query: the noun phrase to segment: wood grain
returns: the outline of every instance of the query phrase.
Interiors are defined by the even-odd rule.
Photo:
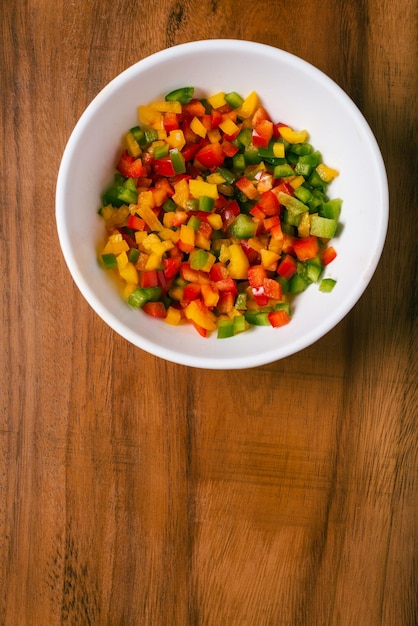
[[[0,422],[0,624],[6,626],[106,625],[115,626],[411,626],[418,622],[417,578],[418,530],[416,267],[416,166],[417,10],[412,0],[389,1],[257,2],[96,0],[12,1],[0,3],[1,67],[0,271],[2,276],[0,358],[2,388]],[[162,48],[191,40],[218,37],[249,39],[280,47],[310,61],[339,83],[362,110],[379,142],[387,168],[391,200],[389,231],[381,262],[367,292],[346,319],[317,344],[283,361],[244,371],[201,371],[171,364],[135,349],[110,330],[91,310],[73,284],[58,246],[54,216],[54,197],[57,172],[65,143],[84,108],[108,81],[132,63]]]

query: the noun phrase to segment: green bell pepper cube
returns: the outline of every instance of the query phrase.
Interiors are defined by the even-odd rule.
[[[307,289],[311,282],[308,278],[300,273],[296,273],[289,281],[289,292],[294,294],[301,293]]]
[[[246,320],[244,315],[235,315],[233,319],[234,334],[236,334],[242,332],[246,330]]]
[[[182,153],[176,148],[174,148],[169,151],[171,163],[172,163],[174,170],[176,174],[182,174],[186,172],[186,166],[185,159]]]
[[[142,146],[146,145],[147,142],[144,130],[139,126],[136,126],[132,128],[131,127],[130,131],[139,145],[142,147]]]
[[[110,270],[113,269],[117,269],[118,265],[116,257],[113,253],[109,253],[107,254],[103,254],[101,258],[106,269]]]
[[[322,217],[338,220],[340,216],[342,204],[342,199],[338,198],[333,198],[335,199],[329,200],[322,205],[319,214]]]
[[[294,196],[299,200],[306,205],[313,199],[313,195],[309,189],[303,185],[301,185],[301,186],[294,190]]]
[[[219,339],[232,337],[234,334],[234,323],[233,319],[221,319],[218,321],[217,338]]]
[[[192,227],[195,232],[198,230],[201,224],[201,220],[197,217],[198,216],[192,215],[189,219],[187,223],[188,226]]]
[[[336,284],[336,280],[335,280],[331,278],[323,278],[319,286],[319,290],[322,292],[326,293],[330,293],[334,288]]]
[[[135,204],[137,202],[138,196],[136,189],[134,190],[124,185],[119,185],[115,184],[108,188],[104,193],[102,197],[102,201],[105,206],[110,204],[117,208],[123,205]]]
[[[318,215],[312,215],[311,219],[310,234],[320,238],[331,239],[335,234],[338,224],[337,220],[328,218],[322,217]]]
[[[236,298],[234,307],[239,311],[245,311],[247,308],[247,295],[244,293],[239,293]]]
[[[233,236],[242,239],[247,239],[255,236],[258,226],[256,222],[249,216],[241,212],[235,219],[232,223],[230,227],[230,231]]]
[[[136,263],[140,255],[140,253],[138,249],[136,248],[131,248],[129,251],[128,256],[128,260],[133,263]]]
[[[167,143],[163,143],[165,144],[155,146],[153,153],[153,157],[156,159],[160,159],[168,155],[169,151],[169,146]]]
[[[140,287],[136,288],[130,295],[128,299],[128,304],[136,309],[142,308],[146,302],[154,301],[158,301],[161,297],[162,292],[162,288],[158,286],[153,287],[141,288]]]
[[[274,178],[284,178],[292,176],[294,176],[295,173],[291,166],[287,163],[283,163],[285,164],[277,165],[275,166],[273,174]]]
[[[285,206],[288,211],[293,215],[298,215],[307,211],[309,207],[295,197],[291,196],[284,192],[280,191],[278,194],[278,199],[281,205]]]
[[[249,324],[259,326],[271,326],[268,316],[268,311],[247,310],[244,314],[245,319]]]
[[[199,199],[199,211],[207,212],[211,212],[213,209],[215,203],[215,199],[211,197],[203,195]]]
[[[236,109],[240,107],[243,104],[244,100],[237,92],[233,91],[224,95],[225,100],[232,109]]]
[[[165,101],[177,101],[183,104],[188,104],[192,99],[194,95],[194,87],[182,87],[184,88],[179,88],[172,91],[165,96]]]

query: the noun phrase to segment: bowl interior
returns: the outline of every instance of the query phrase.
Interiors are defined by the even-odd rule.
[[[56,212],[58,233],[64,257],[75,282],[86,299],[104,321],[133,344],[158,356],[181,364],[204,368],[227,369],[251,367],[274,361],[294,353],[311,344],[335,326],[357,302],[371,279],[381,255],[387,228],[388,210],[388,195],[385,169],[377,143],[366,121],[352,101],[332,80],[303,60],[270,46],[235,40],[210,40],[180,45],[157,53],[130,67],[105,87],[84,112],[72,133],[63,156],[57,183]],[[111,181],[123,134],[137,123],[137,106],[159,98],[173,89],[184,85],[194,85],[197,95],[209,95],[222,91],[236,91],[245,96],[254,89],[274,120],[285,122],[297,129],[307,128],[310,142],[321,151],[325,162],[341,172],[329,188],[330,197],[342,197],[341,231],[335,241],[338,256],[324,275],[337,279],[337,284],[331,294],[322,294],[314,284],[296,298],[292,322],[281,329],[257,327],[227,340],[218,340],[215,335],[203,340],[190,325],[173,327],[132,309],[121,299],[113,282],[97,262],[97,248],[104,236],[103,222],[97,214],[102,191]]]

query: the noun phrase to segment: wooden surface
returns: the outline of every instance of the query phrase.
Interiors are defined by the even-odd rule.
[[[106,625],[121,626],[410,626],[418,622],[418,497],[415,293],[417,197],[417,123],[416,3],[410,0],[264,2],[200,0],[135,2],[130,0],[1,1],[1,75],[0,264],[2,280],[1,308],[0,537],[0,624],[6,626]],[[245,371],[201,371],[165,362],[132,347],[103,324],[75,288],[59,249],[53,212],[56,177],[65,143],[84,108],[108,81],[134,62],[165,47],[195,39],[218,37],[250,39],[280,47],[313,63],[343,87],[363,112],[378,140],[387,166],[391,199],[389,232],[382,260],[367,291],[346,319],[317,344],[284,361]]]

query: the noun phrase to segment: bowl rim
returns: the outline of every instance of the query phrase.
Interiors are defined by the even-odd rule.
[[[239,369],[257,367],[288,357],[310,346],[328,333],[346,316],[359,300],[369,284],[380,261],[386,239],[389,217],[389,194],[387,174],[381,150],[366,118],[352,99],[338,84],[320,69],[297,55],[271,45],[254,41],[224,38],[196,40],[174,45],[155,52],[139,60],[123,70],[106,84],[89,103],[80,116],[71,133],[64,149],[58,171],[55,200],[55,213],[59,242],[66,264],[75,283],[83,296],[98,315],[116,332],[132,344],[154,355],[174,363],[204,369]],[[173,53],[181,55],[183,52],[208,51],[221,47],[226,50],[253,50],[257,49],[274,54],[299,66],[329,85],[338,96],[343,99],[352,110],[372,146],[381,184],[380,230],[373,256],[368,265],[368,278],[360,282],[351,299],[333,315],[328,324],[323,324],[301,341],[294,341],[287,351],[280,345],[280,354],[264,353],[227,358],[221,357],[193,356],[154,343],[145,336],[139,336],[125,326],[111,313],[106,308],[99,298],[93,293],[76,264],[65,226],[65,199],[64,188],[69,172],[68,168],[72,153],[83,130],[89,123],[101,101],[106,99],[118,86],[140,71],[172,57]]]

